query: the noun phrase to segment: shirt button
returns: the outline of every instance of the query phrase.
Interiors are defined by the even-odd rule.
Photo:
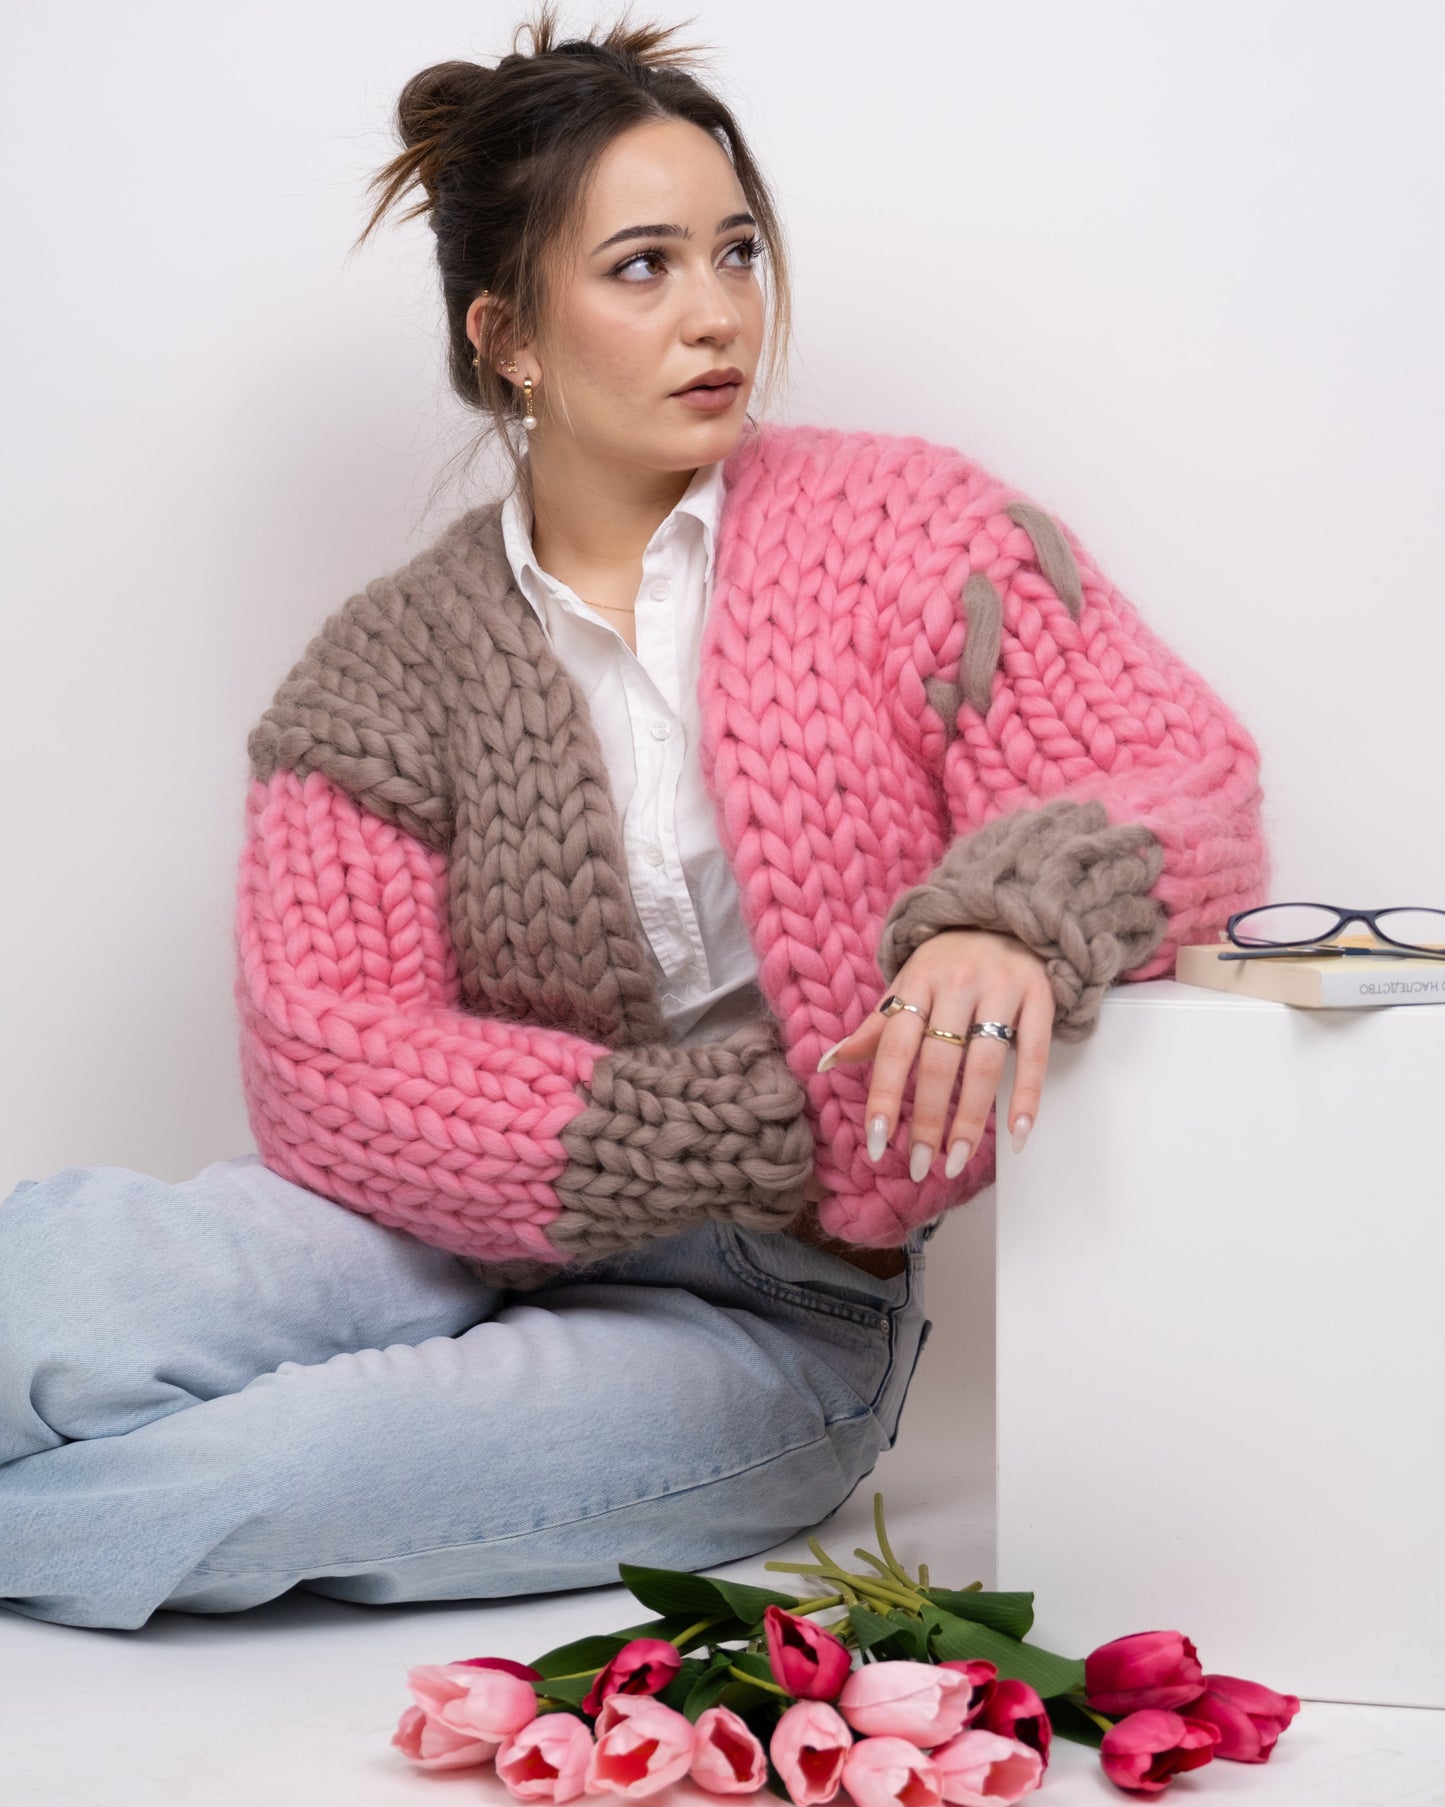
[[[671,594],[671,582],[659,579],[652,582],[649,589],[649,593],[655,600],[666,600]]]
[[[652,845],[645,850],[645,857],[648,863],[654,866],[660,865],[665,858],[663,850],[660,846]]]
[[[654,737],[660,740],[668,738],[671,732],[671,724],[664,719],[657,719],[652,726],[652,733]]]

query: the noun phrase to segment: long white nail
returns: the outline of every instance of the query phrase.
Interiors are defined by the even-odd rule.
[[[928,1144],[921,1142],[913,1143],[910,1156],[910,1177],[916,1183],[922,1181],[928,1173],[933,1157],[933,1150]]]
[[[871,1118],[867,1130],[867,1149],[870,1160],[876,1164],[881,1158],[887,1145],[888,1133],[887,1118],[882,1115]]]
[[[820,1073],[828,1071],[834,1061],[837,1054],[848,1038],[844,1037],[842,1041],[827,1049],[820,1058],[817,1064],[816,1071]]]
[[[1021,1152],[1032,1126],[1032,1119],[1025,1114],[1018,1119],[1012,1134],[1012,1148],[1015,1153]]]
[[[971,1144],[965,1139],[960,1138],[950,1147],[945,1165],[945,1174],[947,1178],[957,1177],[967,1162],[971,1149]]]

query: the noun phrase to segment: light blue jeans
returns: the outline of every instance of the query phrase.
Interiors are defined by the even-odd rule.
[[[489,1598],[618,1583],[618,1561],[696,1570],[766,1550],[830,1515],[896,1441],[905,1395],[930,1328],[923,1302],[924,1243],[935,1224],[913,1231],[903,1274],[881,1279],[799,1239],[708,1222],[525,1293],[490,1288],[460,1259],[279,1177],[254,1154],[219,1161],[175,1185],[120,1166],[72,1167],[18,1186],[0,1205],[0,1606],[33,1618],[86,1627],[137,1629],[160,1607],[195,1613],[242,1611],[293,1588],[359,1603]]]

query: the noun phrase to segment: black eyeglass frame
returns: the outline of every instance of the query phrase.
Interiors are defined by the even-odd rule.
[[[1386,906],[1374,910],[1350,909],[1321,903],[1290,900],[1282,902],[1258,905],[1231,915],[1218,937],[1232,942],[1242,951],[1220,953],[1220,960],[1283,957],[1303,951],[1344,956],[1390,957],[1395,948],[1419,958],[1445,960],[1445,950],[1397,941],[1378,927],[1377,918],[1396,909],[1428,909],[1445,920],[1445,910],[1437,910],[1432,906]],[[1250,945],[1240,939],[1235,926],[1248,916],[1265,909],[1297,908],[1332,910],[1338,918],[1326,935],[1292,941]],[[1348,923],[1362,921],[1373,935],[1388,945],[1382,949],[1329,943],[1328,937],[1338,934]]]

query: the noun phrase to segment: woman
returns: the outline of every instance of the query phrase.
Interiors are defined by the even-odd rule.
[[[774,208],[732,118],[650,27],[560,44],[544,10],[529,55],[425,69],[402,92],[399,154],[367,231],[411,182],[425,187],[445,298],[454,386],[503,426],[516,483],[327,619],[252,732],[235,983],[255,1154],[217,1162],[178,1186],[118,1168],[73,1168],[17,1188],[0,1210],[6,1351],[0,1378],[0,1600],[15,1612],[77,1625],[136,1628],[158,1609],[233,1612],[300,1587],[356,1602],[491,1597],[615,1581],[619,1560],[699,1568],[764,1550],[831,1513],[892,1443],[924,1339],[923,1244],[942,1216],[993,1178],[992,1108],[1009,1040],[1018,1059],[1006,1120],[1019,1147],[1038,1111],[1050,1039],[1088,1036],[1108,983],[1153,977],[1266,890],[1256,746],[1220,700],[1149,632],[1066,529],[956,451],[914,439],[760,424],[747,413],[764,349],[763,253],[772,265],[773,364],[787,341],[787,287]]]

